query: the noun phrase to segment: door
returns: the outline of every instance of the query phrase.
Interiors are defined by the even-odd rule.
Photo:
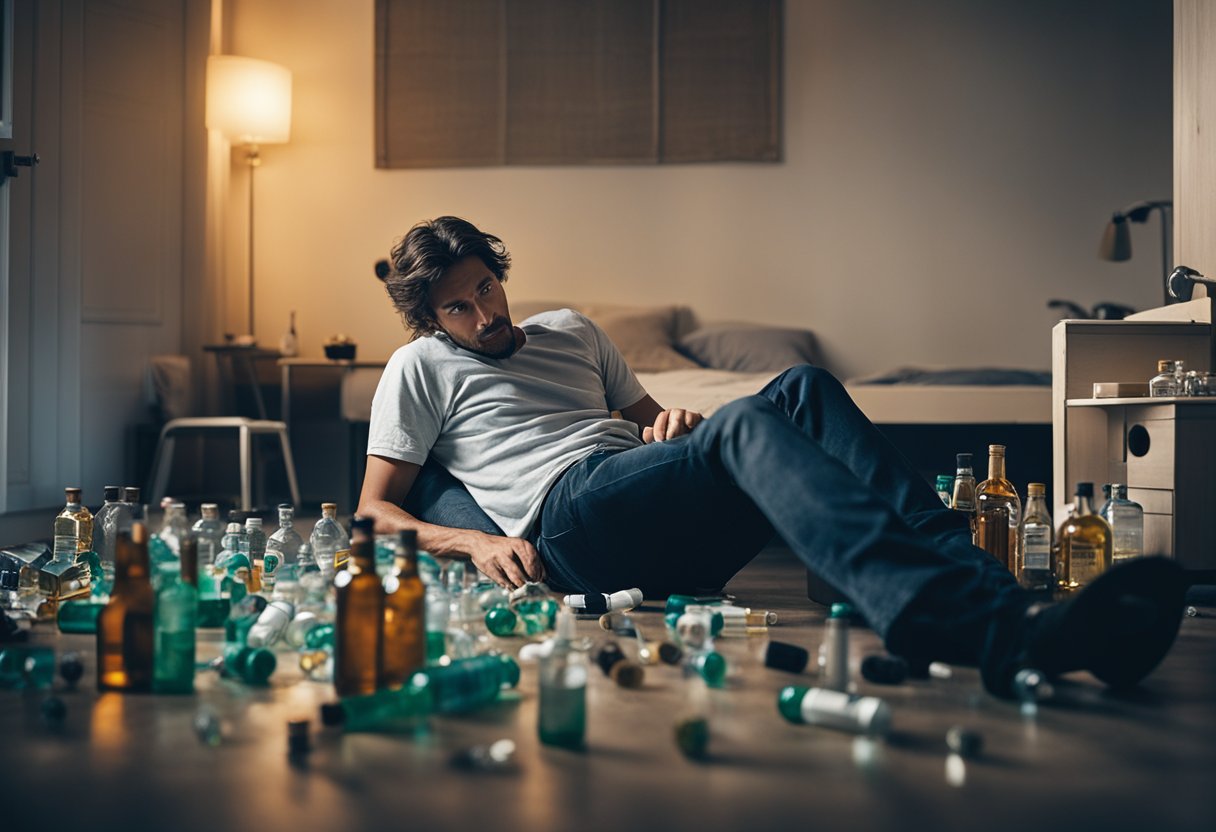
[[[0,483],[0,513],[43,508],[61,504],[65,485],[83,486],[86,503],[97,504],[103,484],[142,484],[129,481],[132,426],[148,420],[144,378],[151,355],[182,351],[183,147],[186,92],[185,2],[153,0],[15,0],[12,27],[12,137],[0,140],[0,150],[39,154],[41,163],[0,185],[0,238],[7,232],[9,242],[0,252]]]

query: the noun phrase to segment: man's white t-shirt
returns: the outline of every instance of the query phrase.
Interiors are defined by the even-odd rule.
[[[478,504],[510,536],[523,536],[531,529],[548,489],[569,466],[599,448],[631,448],[642,444],[634,423],[610,417],[612,412],[640,401],[646,393],[614,345],[594,323],[577,312],[565,309],[535,315],[520,324],[526,335],[526,344],[508,359],[490,359],[458,346],[442,333],[420,338],[398,349],[387,364],[373,400],[367,453],[421,465],[432,456],[465,485]]]

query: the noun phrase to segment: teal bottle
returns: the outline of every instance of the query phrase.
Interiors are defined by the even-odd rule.
[[[485,624],[488,631],[495,636],[502,637],[533,635],[539,634],[549,629],[547,613],[541,612],[525,612],[518,608],[504,607],[492,608],[485,616]]]
[[[586,691],[588,672],[586,656],[574,648],[572,642],[575,636],[575,621],[573,613],[567,609],[558,615],[556,636],[551,650],[540,659],[539,675],[538,736],[543,744],[572,749],[581,748],[584,744],[586,724]]]
[[[54,649],[48,646],[8,645],[0,649],[0,689],[50,689],[53,685],[56,665]]]
[[[156,598],[154,621],[153,691],[157,693],[186,694],[194,691],[195,653],[195,634],[197,623],[197,540],[188,532],[179,540],[180,572],[176,580],[166,576]]]
[[[433,711],[446,714],[472,711],[490,704],[497,700],[500,690],[504,687],[516,687],[520,677],[519,665],[510,657],[498,654],[486,654],[465,659],[454,660],[448,665],[431,666],[415,674],[410,683],[414,685],[425,685],[430,691]]]
[[[345,698],[336,703],[324,704],[321,709],[322,722],[329,726],[341,726],[346,732],[386,732],[411,733],[424,726],[432,706],[432,694],[429,688],[429,680],[424,673],[416,673],[405,686],[395,689],[385,689],[372,694]]]
[[[97,622],[101,612],[105,607],[107,602],[75,600],[63,603],[59,606],[57,614],[57,623],[61,633],[80,633],[95,634],[97,630]]]

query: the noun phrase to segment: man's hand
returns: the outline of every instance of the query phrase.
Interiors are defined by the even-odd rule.
[[[538,552],[530,542],[521,538],[504,537],[474,532],[472,538],[464,546],[476,567],[498,584],[509,589],[519,587],[528,581],[541,581],[544,577],[544,567]]]
[[[689,433],[698,424],[704,419],[699,412],[677,408],[661,411],[654,420],[654,425],[643,428],[642,437],[643,442],[647,444],[657,441],[662,441]]]

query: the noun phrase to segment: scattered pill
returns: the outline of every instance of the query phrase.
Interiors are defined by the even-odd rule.
[[[764,662],[766,667],[793,673],[802,673],[809,662],[809,651],[799,646],[778,641],[770,641],[767,645]]]
[[[222,725],[219,717],[212,709],[205,707],[199,709],[194,716],[193,725],[197,738],[202,744],[215,747],[222,743]]]
[[[293,720],[287,722],[288,736],[288,753],[292,756],[299,756],[306,755],[311,750],[310,739],[310,722],[306,720]]]

